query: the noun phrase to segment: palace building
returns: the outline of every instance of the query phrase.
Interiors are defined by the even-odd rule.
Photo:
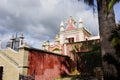
[[[85,27],[81,18],[79,21],[77,26],[76,23],[76,21],[70,16],[66,24],[66,27],[64,22],[61,22],[60,26],[60,30],[59,35],[56,35],[54,43],[52,44],[51,45],[49,41],[44,41],[42,45],[42,49],[38,49],[27,46],[24,42],[24,35],[22,34],[18,37],[12,36],[10,40],[7,44],[7,48],[5,49],[1,49],[0,47],[0,80],[41,80],[53,80],[56,78],[70,74],[70,71],[76,67],[77,66],[76,62],[78,62],[78,57],[80,56],[76,56],[76,53],[82,52],[86,52],[90,50],[92,44],[97,44],[95,43],[99,42],[99,36],[92,36],[92,35]],[[91,46],[88,46],[89,45]]]
[[[62,21],[60,25],[60,31],[58,36],[57,34],[55,40],[53,44],[52,43],[51,45],[49,41],[44,41],[42,45],[42,49],[45,50],[49,50],[47,51],[54,52],[59,54],[68,55],[66,56],[71,56],[71,49],[70,51],[71,47],[67,45],[69,44],[79,42],[85,41],[88,40],[93,40],[100,39],[100,37],[98,36],[92,36],[92,35],[85,27],[81,18],[80,19],[77,24],[76,26],[76,21],[74,20],[72,16],[70,16],[66,23],[66,25],[65,27],[65,23]]]

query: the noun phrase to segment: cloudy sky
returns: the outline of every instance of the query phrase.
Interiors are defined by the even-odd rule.
[[[76,0],[0,0],[0,40],[2,40],[2,46],[4,46],[11,36],[12,35],[17,33],[18,35],[22,32],[24,33],[25,37],[25,41],[34,47],[41,48],[42,42],[47,40],[52,41],[54,40],[55,36],[55,35],[59,33],[59,26],[61,21],[65,21],[64,22],[70,17],[68,16],[73,16],[73,18],[77,21],[80,19],[78,18],[82,18],[84,22],[84,25],[92,34],[97,35],[99,30],[98,31],[98,26],[97,13],[94,13],[93,15],[93,10],[87,6],[83,3]],[[116,14],[116,21],[120,21],[120,3],[114,7]]]

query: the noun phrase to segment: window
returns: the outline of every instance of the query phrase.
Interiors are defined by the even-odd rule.
[[[68,42],[71,43],[75,42],[74,41],[74,37],[70,37],[72,38],[68,38]]]
[[[0,80],[4,80],[2,79],[3,75],[3,67],[0,66]]]

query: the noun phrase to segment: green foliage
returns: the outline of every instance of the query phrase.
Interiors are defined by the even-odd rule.
[[[116,0],[109,0],[108,7],[108,11],[110,11],[112,7],[113,7],[116,2]]]
[[[120,44],[120,39],[118,38],[113,38],[112,41],[112,45],[115,46],[119,44]]]
[[[116,28],[112,30],[112,34],[110,38],[110,40],[112,43],[113,47],[115,47],[115,48],[119,46],[120,46],[120,26],[119,24],[117,28],[116,26]]]
[[[108,12],[112,9],[115,4],[120,1],[120,0],[108,0],[108,2],[107,6]]]
[[[107,11],[108,12],[112,9],[114,5],[120,1],[120,0],[107,0],[107,5],[106,3]],[[95,0],[84,0],[85,3],[92,7],[94,8],[92,9],[96,8],[96,5]],[[96,0],[97,2],[97,6],[99,2],[100,3],[102,4],[102,1],[101,3],[102,0]],[[81,0],[77,0],[79,1]]]
[[[116,26],[115,30],[114,28],[111,33],[112,33],[109,40],[111,41],[113,48],[114,46],[115,52],[114,54],[106,53],[103,57],[103,61],[110,65],[114,66],[114,68],[113,68],[110,66],[112,70],[109,71],[109,75],[104,73],[104,78],[107,80],[120,80],[119,75],[120,77],[120,60],[119,62],[120,56],[120,26],[119,24],[117,28]],[[117,74],[116,72],[117,70]]]
[[[89,72],[93,72],[93,69],[96,67],[101,67],[102,66],[102,62],[101,53],[100,46],[98,44],[94,44],[93,46],[92,44],[92,50],[91,51],[86,53],[82,53],[79,55],[84,62],[84,65],[87,71]],[[86,71],[85,70],[85,72],[86,72]]]

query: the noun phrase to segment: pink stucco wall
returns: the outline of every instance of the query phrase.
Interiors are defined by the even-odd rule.
[[[29,67],[28,70],[28,74],[29,76],[33,76],[35,79],[36,80],[53,80],[58,77],[68,74],[70,69],[70,58],[66,56],[62,56],[57,54],[55,54],[48,52],[42,51],[30,50],[28,58],[28,63]]]

